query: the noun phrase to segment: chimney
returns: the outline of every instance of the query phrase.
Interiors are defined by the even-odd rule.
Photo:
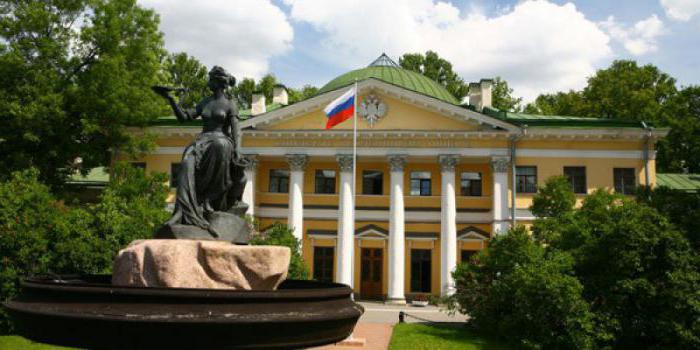
[[[481,79],[480,82],[473,82],[469,84],[469,104],[475,107],[477,111],[481,112],[484,107],[492,107],[492,93],[493,81],[490,79]]]
[[[252,94],[251,109],[251,115],[255,116],[256,115],[262,114],[266,112],[266,104],[265,97],[264,93],[260,92],[255,92]]]
[[[278,84],[274,86],[273,91],[273,103],[276,103],[284,106],[288,104],[288,94],[287,90],[285,86],[281,84]]]

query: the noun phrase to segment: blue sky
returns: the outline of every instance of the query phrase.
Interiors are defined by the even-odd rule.
[[[201,1],[167,0],[139,0],[143,5],[155,8],[161,15],[161,29],[165,33],[166,47],[172,51],[186,51],[208,65],[222,65],[238,77],[249,76],[258,77],[271,72],[289,86],[298,87],[307,84],[320,86],[340,74],[366,65],[384,51],[397,61],[401,54],[432,49],[452,62],[456,71],[467,81],[499,76],[509,81],[517,94],[530,101],[540,93],[582,88],[587,77],[616,59],[634,59],[641,63],[652,63],[678,79],[680,85],[700,84],[700,0],[524,1],[359,0],[353,1],[303,0],[205,0]]]

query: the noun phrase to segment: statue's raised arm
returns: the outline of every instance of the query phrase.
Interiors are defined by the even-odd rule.
[[[195,109],[186,109],[181,106],[182,99],[178,104],[170,93],[172,91],[185,93],[187,90],[183,88],[176,88],[156,85],[150,88],[157,94],[163,97],[167,100],[179,122],[195,119],[200,115],[201,111],[199,112]]]

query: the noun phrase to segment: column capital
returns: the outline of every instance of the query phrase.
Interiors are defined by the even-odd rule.
[[[509,157],[503,156],[499,157],[492,157],[490,162],[492,171],[495,173],[507,173],[510,164],[510,160]]]
[[[245,167],[246,170],[254,171],[257,169],[258,163],[258,156],[255,154],[246,154],[248,155],[243,155],[243,157],[246,161],[247,163]]]
[[[351,172],[353,169],[353,156],[348,154],[340,154],[342,155],[337,155],[336,158],[339,164],[340,170],[342,172]]]
[[[388,158],[389,163],[390,167],[390,171],[394,172],[395,171],[403,171],[405,166],[407,162],[407,156],[405,155],[389,155]]]
[[[286,159],[289,165],[290,170],[293,171],[304,171],[308,162],[308,156],[303,154],[288,154],[287,156],[286,154]]]
[[[458,163],[458,155],[448,154],[446,155],[439,155],[438,157],[438,161],[440,165],[442,173],[443,172],[454,172],[456,164]]]

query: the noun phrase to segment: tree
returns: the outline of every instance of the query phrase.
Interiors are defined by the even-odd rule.
[[[445,87],[449,92],[459,100],[468,94],[468,85],[453,71],[452,64],[448,61],[438,56],[437,52],[431,51],[427,51],[424,55],[420,53],[408,53],[403,55],[399,60],[399,65],[405,69],[420,73],[434,80]]]
[[[165,174],[146,175],[143,171],[124,164],[117,164],[113,170],[113,180],[102,195],[98,204],[79,207],[68,206],[54,197],[47,186],[39,182],[39,172],[33,168],[12,173],[9,180],[0,183],[0,301],[6,301],[17,294],[20,278],[38,274],[110,273],[117,252],[133,240],[151,238],[156,226],[167,220],[169,213],[162,207],[169,189],[163,184],[167,178]],[[9,332],[12,325],[0,309],[0,334]]]
[[[664,109],[665,123],[672,128],[667,136],[658,142],[658,157],[657,166],[661,172],[681,172],[700,173],[700,85],[685,87],[676,95],[671,98]]]
[[[697,292],[700,288],[700,275],[697,255],[691,247],[688,241],[666,218],[650,207],[604,190],[598,190],[588,196],[569,222],[558,221],[559,239],[552,241],[549,247],[554,251],[566,252],[573,257],[575,274],[584,287],[583,295],[596,315],[598,331],[606,336],[600,342],[600,347],[627,348],[700,348],[700,296]]]
[[[581,92],[571,90],[568,92],[559,92],[551,94],[543,94],[538,96],[534,102],[527,104],[524,110],[526,113],[548,115],[577,116],[586,116],[589,112]]]
[[[589,78],[587,86],[583,90],[583,99],[588,102],[588,116],[650,122],[661,122],[660,117],[667,101],[676,94],[677,90],[675,86],[676,80],[652,65],[638,66],[635,61],[627,60],[615,60],[609,68],[598,70],[594,76]]]
[[[520,226],[490,240],[488,247],[467,264],[460,264],[453,274],[456,285],[456,293],[450,299],[450,308],[470,315],[470,323],[480,331],[504,338],[523,346],[536,349],[592,349],[594,344],[593,329],[593,317],[586,302],[582,297],[583,287],[572,274],[573,260],[565,253],[548,253],[544,247],[533,241],[524,227]]]
[[[521,107],[522,98],[517,98],[513,96],[513,89],[509,87],[508,83],[500,77],[496,77],[493,82],[492,99],[492,103],[493,107],[503,111],[513,111],[515,112],[520,111]]]
[[[52,186],[60,186],[67,176],[74,171],[74,160],[80,155],[85,169],[108,163],[112,153],[119,149],[143,149],[144,145],[124,131],[124,125],[143,125],[163,112],[165,106],[150,92],[150,86],[163,80],[160,64],[165,52],[156,14],[137,5],[135,0],[76,0],[72,1],[11,1],[3,3],[0,23],[4,44],[0,48],[0,112],[3,118],[3,126],[0,130],[0,178],[7,179],[13,171],[33,166],[39,169],[40,178]]]
[[[659,213],[663,214],[669,221],[682,231],[695,249],[700,250],[700,193],[690,193],[674,190],[667,187],[656,187],[652,189],[648,187],[644,186],[638,189],[637,200],[656,209]]]
[[[538,192],[533,198],[533,203],[530,208],[532,212],[536,217],[543,218],[548,218],[548,220],[536,220],[533,224],[532,229],[534,237],[539,243],[549,243],[558,238],[559,229],[560,225],[570,222],[576,201],[576,197],[572,190],[571,185],[568,178],[564,176],[552,176],[546,180],[545,185],[539,188]]]
[[[289,279],[309,279],[309,273],[308,268],[301,254],[301,243],[293,234],[292,230],[286,225],[275,223],[273,226],[263,233],[253,236],[250,242],[253,245],[276,245],[289,247],[291,251],[291,257],[288,275]]]
[[[290,104],[305,100],[316,95],[319,89],[317,87],[310,85],[305,85],[300,89],[288,88],[289,98],[289,102]]]
[[[169,54],[166,59],[164,64],[164,68],[168,74],[169,85],[176,87],[181,87],[187,89],[182,104],[185,108],[194,108],[196,104],[209,94],[209,90],[207,86],[208,78],[208,72],[207,67],[202,64],[195,58],[187,55],[187,53],[181,52],[182,53]]]

